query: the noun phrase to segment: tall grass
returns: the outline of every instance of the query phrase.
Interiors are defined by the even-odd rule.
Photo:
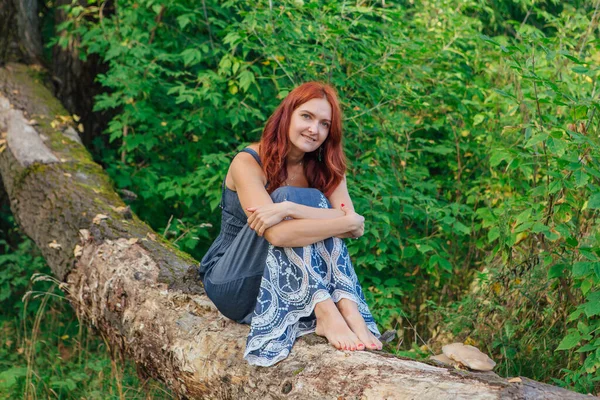
[[[152,379],[139,379],[133,362],[122,359],[118,350],[79,320],[61,289],[62,284],[49,275],[50,271],[34,244],[18,232],[8,214],[0,214],[3,223],[8,226],[0,240],[0,399],[172,399],[173,395],[160,383]]]

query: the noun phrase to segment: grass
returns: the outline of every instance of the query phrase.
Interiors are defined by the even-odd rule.
[[[80,322],[60,288],[60,283],[49,275],[50,271],[34,244],[15,229],[0,240],[0,399],[173,399],[174,395],[161,383],[153,379],[142,379],[138,377],[134,363],[121,357],[118,350],[114,348],[91,328]]]

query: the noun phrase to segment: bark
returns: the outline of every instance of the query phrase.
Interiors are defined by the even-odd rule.
[[[65,49],[57,45],[53,47],[51,64],[52,76],[56,96],[68,111],[79,116],[84,127],[81,137],[84,144],[89,147],[92,143],[93,138],[99,136],[106,127],[106,122],[110,120],[110,115],[106,112],[93,112],[93,98],[103,90],[101,85],[94,80],[98,74],[107,72],[108,66],[102,63],[97,54],[86,55],[85,61],[81,59],[80,48],[81,44],[78,37],[71,37]],[[59,6],[71,4],[72,0],[57,0],[54,9],[54,26],[58,26],[67,20],[65,13]],[[100,13],[105,18],[114,12],[109,2],[102,5]],[[89,6],[86,0],[81,0],[77,3],[83,7]],[[55,33],[56,37],[63,33]]]
[[[18,32],[19,42],[22,48],[25,62],[29,64],[41,64],[42,60],[42,43],[39,25],[38,10],[38,0],[13,0],[16,10]]]
[[[74,36],[69,39],[66,49],[56,45],[52,48],[52,60],[43,59],[43,41],[40,30],[40,19],[38,15],[38,0],[0,0],[0,66],[10,62],[23,62],[27,64],[37,64],[49,68],[48,80],[52,82],[52,91],[70,113],[78,115],[84,128],[80,135],[85,145],[90,146],[94,138],[100,135],[106,126],[106,121],[111,120],[108,112],[93,112],[93,99],[102,89],[101,85],[94,80],[99,73],[106,72],[107,66],[101,63],[97,55],[91,55],[83,61],[80,56],[80,42],[78,37]],[[54,5],[53,26],[57,27],[68,19],[64,11],[57,7],[72,3],[71,0],[57,0]],[[106,17],[114,11],[108,1],[102,8],[102,14]],[[84,7],[89,6],[86,0],[80,0],[78,4]],[[57,37],[63,34],[58,32],[53,35]]]
[[[39,24],[37,0],[0,0],[0,66],[10,60],[21,60],[29,64],[40,64],[42,60],[42,45]]]
[[[14,36],[14,26],[16,23],[16,18],[13,0],[0,0],[0,66],[5,64],[10,59],[14,59],[14,54],[16,51],[16,42]]]
[[[15,218],[24,232],[36,242],[56,276],[65,282],[64,290],[81,319],[93,326],[124,354],[133,359],[144,373],[165,382],[181,397],[213,399],[415,399],[577,399],[585,396],[523,378],[520,383],[512,383],[492,373],[475,373],[443,368],[379,353],[337,351],[320,338],[311,334],[297,341],[289,358],[271,368],[251,367],[242,358],[248,327],[233,322],[220,315],[205,295],[194,273],[195,260],[180,252],[131,213],[113,190],[107,177],[82,146],[67,119],[54,117],[67,113],[44,87],[34,81],[35,73],[23,65],[10,64],[0,71],[0,132],[6,132],[6,146],[0,146],[0,172]]]

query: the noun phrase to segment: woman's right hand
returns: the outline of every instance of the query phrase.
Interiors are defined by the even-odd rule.
[[[357,238],[361,237],[364,233],[364,222],[365,220],[363,216],[357,213],[353,210],[342,204],[341,209],[346,215],[342,218],[346,218],[349,227],[348,232],[350,237]]]
[[[291,203],[287,201],[279,203],[274,203],[265,205],[258,207],[248,207],[247,209],[251,214],[248,218],[247,222],[251,230],[255,230],[259,236],[263,236],[265,231],[271,227],[279,223],[287,217],[290,213]]]

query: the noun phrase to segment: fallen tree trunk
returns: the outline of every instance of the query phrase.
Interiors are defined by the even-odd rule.
[[[512,383],[492,373],[474,373],[438,367],[385,354],[337,351],[320,338],[310,335],[299,340],[288,358],[272,368],[250,367],[242,357],[248,327],[232,322],[219,314],[198,283],[194,267],[197,261],[179,251],[132,214],[112,188],[109,179],[82,146],[63,108],[35,78],[36,72],[19,64],[10,64],[0,71],[0,132],[4,132],[0,147],[0,172],[16,220],[23,231],[35,241],[57,278],[65,282],[63,289],[80,317],[96,328],[115,346],[134,360],[144,373],[165,382],[181,397],[215,399],[269,398],[316,399],[336,398],[353,399],[460,399],[526,398],[531,399],[577,399],[585,396],[526,379]]]

